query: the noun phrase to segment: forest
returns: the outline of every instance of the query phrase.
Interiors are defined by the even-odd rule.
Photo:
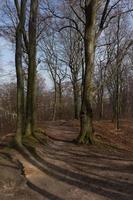
[[[132,89],[133,85],[133,0],[0,0],[0,200],[94,200],[133,200],[133,93]]]

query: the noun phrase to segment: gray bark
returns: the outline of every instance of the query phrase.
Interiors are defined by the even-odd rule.
[[[38,0],[31,0],[30,9],[29,29],[29,47],[28,58],[29,62],[28,71],[28,81],[27,90],[26,115],[26,129],[25,134],[28,136],[34,134],[35,118],[35,109],[36,91],[36,70],[37,66],[36,61],[36,45],[37,47],[36,41],[37,23],[38,2]]]
[[[25,15],[26,5],[26,1],[21,1],[21,5],[19,9],[19,7],[18,0],[14,1],[18,15],[18,22],[19,20],[16,30],[16,42],[15,59],[16,72],[17,80],[17,129],[15,137],[16,142],[19,144],[21,144],[22,140],[22,136],[24,132],[24,96],[24,80],[23,75],[22,58],[23,51],[22,49],[23,39],[22,41],[23,35],[23,30],[25,22]]]
[[[91,99],[92,95],[91,96],[92,90],[92,82],[94,66],[94,62],[95,44],[95,38],[96,16],[97,4],[97,0],[92,0],[88,3],[86,0],[85,15],[86,19],[85,28],[85,36],[84,40],[85,50],[85,72],[83,82],[83,87],[82,104],[81,108],[80,121],[81,125],[80,134],[78,140],[79,143],[84,143],[88,144],[89,143],[93,143],[93,134],[94,130],[93,129],[93,125],[92,121],[93,119],[91,103]]]

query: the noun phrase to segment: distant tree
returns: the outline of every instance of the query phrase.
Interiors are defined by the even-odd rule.
[[[73,91],[74,113],[74,119],[79,119],[80,109],[80,105],[81,87],[81,82],[82,62],[82,56],[83,42],[81,37],[79,33],[71,28],[69,29],[65,29],[60,35],[61,41],[63,48],[63,52],[62,59],[68,68],[69,73],[68,74],[68,78],[69,76],[73,87]],[[71,21],[70,24],[71,26]]]

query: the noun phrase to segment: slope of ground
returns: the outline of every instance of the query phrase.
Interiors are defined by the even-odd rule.
[[[17,161],[13,161],[9,155],[10,154],[4,153],[2,150],[0,153],[0,200],[32,200],[43,200],[44,198],[38,193],[31,189],[27,186],[27,181],[23,175],[21,175],[20,165]]]
[[[36,152],[33,156],[35,157],[37,162],[20,154],[14,150],[10,153],[13,158],[20,161],[23,165],[26,182],[25,190],[31,194],[33,191],[37,197],[36,199],[63,200],[133,200],[133,162],[132,151],[131,153],[133,127],[128,128],[128,138],[125,134],[127,129],[126,123],[123,123],[123,130],[118,132],[113,129],[113,125],[109,122],[96,122],[95,125],[96,132],[95,134],[98,142],[95,146],[77,145],[71,142],[71,141],[77,137],[79,130],[79,126],[78,122],[71,122],[61,121],[52,123],[50,122],[45,123],[45,127],[41,126],[46,130],[48,136],[46,144],[38,144],[36,147]],[[3,189],[0,194],[6,195]],[[26,197],[22,199],[34,199],[30,197]],[[6,175],[10,177],[10,173]],[[21,199],[18,195],[17,199]],[[43,138],[46,138],[45,133]],[[18,172],[16,177],[19,177]],[[126,144],[124,141],[126,137]],[[56,140],[50,139],[55,138]],[[18,188],[20,187],[18,183]],[[0,198],[2,200],[5,198]]]

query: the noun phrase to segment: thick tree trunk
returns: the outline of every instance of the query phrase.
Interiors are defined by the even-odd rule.
[[[18,14],[19,22],[16,29],[16,42],[15,59],[16,72],[17,80],[17,129],[15,137],[16,142],[20,145],[22,142],[22,136],[24,132],[24,115],[25,111],[24,106],[24,80],[23,75],[22,60],[22,56],[23,52],[22,49],[22,45],[23,39],[22,41],[23,34],[23,30],[25,22],[25,17],[26,3],[27,1],[25,0],[21,1],[21,6],[19,11],[19,5],[17,0],[14,1],[16,8]]]
[[[29,49],[28,56],[29,60],[28,73],[28,80],[27,93],[26,118],[26,130],[25,132],[26,136],[30,136],[30,135],[34,134],[35,118],[35,108],[36,90],[36,53],[36,45],[37,47],[36,41],[36,37],[37,27],[36,29],[37,21],[38,1],[38,0],[31,0],[30,11],[29,28]]]
[[[23,78],[22,61],[22,37],[21,26],[19,22],[16,32],[16,45],[15,62],[16,67],[17,83],[17,132],[15,137],[16,141],[16,142],[20,144],[22,139],[22,135],[24,128],[24,83]]]
[[[78,139],[79,144],[80,143],[84,143],[88,144],[89,143],[93,143],[93,128],[92,117],[93,119],[91,104],[91,98],[92,86],[92,82],[94,66],[94,62],[95,42],[95,32],[96,20],[97,0],[91,0],[88,4],[86,0],[85,15],[86,15],[85,34],[84,42],[85,48],[85,72],[83,86],[83,93],[81,111],[80,122],[81,124],[80,135]]]

